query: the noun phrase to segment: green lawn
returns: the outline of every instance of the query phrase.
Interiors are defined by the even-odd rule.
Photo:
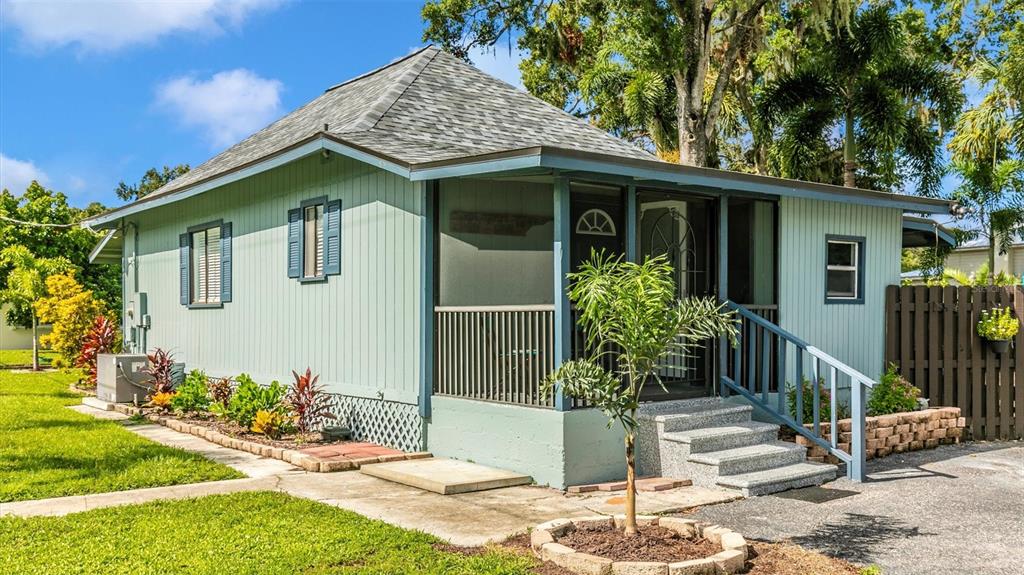
[[[0,564],[4,573],[15,574],[187,574],[192,575],[215,574],[395,574],[404,573],[525,575],[531,572],[534,560],[497,549],[470,556],[434,549],[437,540],[428,535],[405,530],[334,507],[278,493],[250,492],[95,510],[61,517],[0,518]]]
[[[30,350],[0,350],[0,369],[13,366],[31,366],[32,362],[32,351]],[[40,365],[45,367],[51,365],[54,358],[56,358],[56,353],[49,350],[40,350]]]
[[[237,471],[205,459],[200,455],[164,446],[143,438],[125,429],[121,423],[98,419],[72,411],[64,406],[80,403],[81,397],[68,391],[69,384],[77,379],[78,373],[43,372],[39,373],[16,373],[0,370],[0,502],[4,502],[114,491],[243,477]]]

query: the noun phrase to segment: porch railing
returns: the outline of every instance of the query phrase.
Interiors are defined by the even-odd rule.
[[[540,407],[553,407],[553,399],[541,399],[540,384],[544,377],[554,369],[554,305],[511,305],[507,306],[435,307],[436,344],[437,356],[435,394],[480,400]]]
[[[736,392],[787,426],[847,464],[847,476],[856,481],[863,481],[865,454],[865,403],[867,392],[876,383],[865,375],[804,341],[754,312],[732,301],[725,304],[739,315],[742,327],[738,344],[731,352],[731,361],[726,361],[720,376],[724,394]],[[840,406],[839,393],[841,389],[849,389],[850,434],[848,442],[840,442],[841,431],[838,425]],[[822,397],[828,402],[828,440],[822,432]],[[790,386],[794,390],[794,411],[790,411],[787,391]],[[807,398],[802,383],[805,377],[810,381]],[[810,428],[804,426],[805,414],[810,416]],[[771,397],[773,380],[777,382],[775,397]],[[810,402],[810,414],[804,412],[805,402]],[[828,394],[823,394],[823,387],[827,387]]]

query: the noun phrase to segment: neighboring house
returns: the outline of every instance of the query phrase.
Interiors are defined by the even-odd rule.
[[[572,311],[565,296],[566,275],[595,248],[621,253],[632,259],[665,253],[676,267],[679,295],[716,295],[744,305],[871,378],[883,369],[885,286],[899,282],[904,213],[946,213],[949,204],[937,200],[668,164],[435,48],[425,48],[377,70],[331,88],[316,99],[141,200],[87,221],[88,226],[109,231],[111,250],[102,245],[94,255],[125,261],[125,349],[139,351],[160,347],[213,377],[249,373],[258,381],[289,380],[291,370],[311,367],[337,399],[338,409],[362,437],[408,449],[418,449],[529,473],[539,482],[558,487],[617,477],[623,470],[621,430],[607,428],[607,417],[562,397],[541,398],[538,383],[551,368],[574,352]],[[718,394],[718,355],[710,348],[661,372],[668,393],[649,385],[651,402]]]
[[[945,268],[958,270],[969,274],[973,274],[988,262],[989,248],[988,244],[984,240],[968,242],[950,253],[945,262]],[[1004,273],[1017,278],[1024,284],[1024,242],[1018,242],[1011,245],[1009,249],[1005,252],[996,251],[995,260],[994,274]],[[905,280],[910,280],[915,283],[923,283],[924,279],[919,272],[909,272],[902,275]]]
[[[32,330],[10,325],[6,321],[7,307],[0,307],[0,350],[23,350],[32,348]],[[50,329],[48,325],[46,326],[39,326],[37,331],[39,336],[49,333]]]

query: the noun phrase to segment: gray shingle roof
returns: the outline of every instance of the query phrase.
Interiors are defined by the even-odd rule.
[[[284,149],[327,128],[329,133],[378,154],[410,165],[544,145],[656,161],[654,156],[481,71],[436,47],[426,47],[384,67],[331,88],[320,96],[166,185],[151,196],[183,188],[234,169]]]

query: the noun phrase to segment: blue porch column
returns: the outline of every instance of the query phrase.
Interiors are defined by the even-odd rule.
[[[568,179],[556,174],[553,191],[554,203],[554,239],[553,246],[554,286],[554,361],[556,368],[571,357],[572,323],[570,304],[566,291],[568,286],[567,275],[570,271],[570,252],[571,230],[570,192]],[[571,400],[563,394],[560,384],[555,389],[554,406],[557,411],[564,411],[571,409]]]
[[[438,185],[438,180],[431,180],[422,183],[421,196],[422,207],[420,248],[421,270],[420,276],[421,288],[420,305],[421,309],[420,342],[420,366],[419,413],[422,418],[429,418],[431,414],[431,399],[434,381],[434,367],[435,363],[434,342],[434,241],[436,216],[435,209],[435,201]]]
[[[628,185],[626,189],[626,220],[625,224],[626,228],[625,239],[626,244],[625,251],[626,260],[632,262],[638,262],[637,227],[638,220],[636,187],[633,185]]]
[[[724,194],[718,197],[718,251],[717,274],[717,298],[722,302],[728,299],[728,219],[729,215],[728,196]],[[729,343],[725,336],[719,338],[718,347],[718,366],[714,385],[719,391],[722,397],[729,397],[729,391],[727,387],[721,384],[720,377],[726,373]]]

